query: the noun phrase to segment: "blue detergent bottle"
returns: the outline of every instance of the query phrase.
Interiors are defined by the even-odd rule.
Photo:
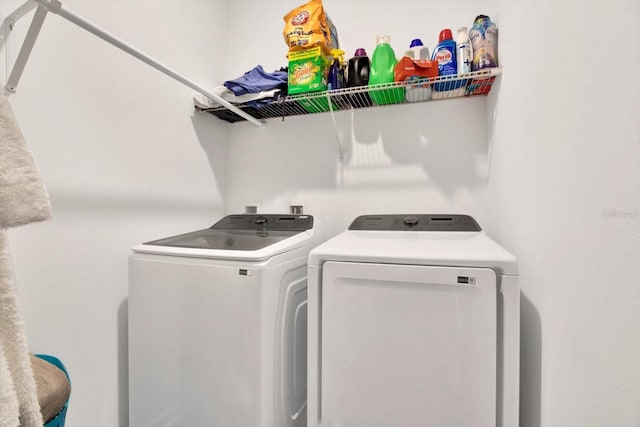
[[[439,77],[444,76],[454,76],[457,74],[458,70],[456,58],[456,42],[454,41],[451,29],[442,29],[439,35],[439,42],[435,48],[431,59],[438,62],[438,73]],[[433,89],[436,91],[446,91],[460,88],[463,85],[464,81],[451,81],[453,82],[435,83]]]

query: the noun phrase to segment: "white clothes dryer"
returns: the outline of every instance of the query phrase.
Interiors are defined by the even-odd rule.
[[[519,408],[519,300],[518,273],[515,257],[487,236],[472,217],[463,215],[368,215],[356,218],[347,230],[312,250],[309,257],[308,426],[313,427],[406,427],[427,426],[450,427],[517,427]]]
[[[136,245],[129,261],[129,382],[130,426],[297,427],[306,425],[307,259],[310,249],[321,242],[322,235],[314,218],[308,215],[241,215],[226,216],[210,228]]]

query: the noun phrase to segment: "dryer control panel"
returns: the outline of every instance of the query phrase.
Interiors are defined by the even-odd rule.
[[[482,230],[474,218],[468,215],[403,214],[394,214],[392,215],[365,215],[357,217],[349,227],[349,230],[403,231],[435,231],[452,232],[456,231],[471,232],[478,232]]]

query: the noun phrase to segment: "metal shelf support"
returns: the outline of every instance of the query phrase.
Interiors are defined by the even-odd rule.
[[[276,118],[284,120],[285,117],[329,112],[333,117],[334,112],[349,110],[353,111],[361,109],[376,108],[391,105],[412,104],[488,95],[496,78],[502,74],[502,67],[497,67],[451,76],[442,76],[422,79],[354,87],[292,95],[287,96],[276,102],[257,108],[241,104],[237,104],[244,111],[261,120]],[[236,123],[245,120],[222,107],[203,108],[195,104],[198,111],[209,113],[229,123]],[[340,153],[343,148],[338,140]]]
[[[145,54],[139,50],[81,17],[63,7],[59,0],[31,0],[10,15],[12,22],[8,24],[11,29],[14,22],[33,8],[28,3],[36,2],[38,6],[30,27],[6,86],[7,91],[15,92],[19,80],[40,31],[45,18],[48,12],[56,14],[145,63],[166,75],[209,98],[257,126],[261,127],[265,124],[227,101]]]

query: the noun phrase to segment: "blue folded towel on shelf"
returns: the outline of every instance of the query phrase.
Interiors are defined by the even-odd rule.
[[[267,91],[277,88],[286,88],[288,80],[288,72],[282,69],[271,73],[264,72],[263,66],[259,65],[248,71],[242,76],[236,79],[225,81],[224,86],[233,92],[238,96],[250,93],[255,93]]]

